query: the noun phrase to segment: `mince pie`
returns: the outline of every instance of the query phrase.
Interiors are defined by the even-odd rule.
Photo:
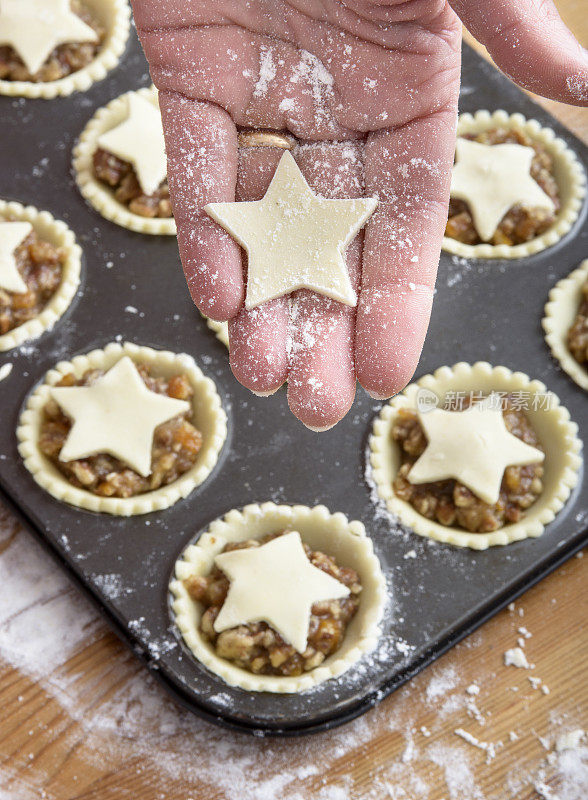
[[[370,442],[370,462],[378,493],[390,510],[418,534],[456,545],[479,549],[539,535],[562,507],[578,479],[581,443],[577,436],[577,427],[554,395],[540,381],[531,381],[525,374],[479,362],[471,366],[464,363],[442,368],[411,385],[385,405],[375,422]]]
[[[18,430],[21,455],[36,481],[56,497],[83,508],[121,515],[144,513],[166,507],[186,496],[209,475],[216,462],[226,436],[226,417],[212,380],[204,377],[190,357],[125,343],[109,345],[105,348],[57,365],[30,396]]]
[[[189,546],[178,561],[171,587],[175,619],[186,643],[198,660],[228,683],[255,691],[300,692],[349,669],[362,655],[376,644],[385,597],[385,582],[371,543],[361,523],[348,521],[342,514],[331,515],[324,507],[282,506],[267,503],[229,512],[224,519],[216,520],[194,545]]]

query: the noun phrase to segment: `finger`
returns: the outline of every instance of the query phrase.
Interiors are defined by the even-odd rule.
[[[304,290],[295,293],[292,299],[292,341],[288,379],[288,400],[291,410],[306,426],[316,430],[326,430],[343,418],[353,403],[356,385],[353,350],[355,315],[354,309],[312,292]],[[331,198],[350,198],[363,196],[363,175],[362,144],[349,142],[327,145],[307,145],[297,149],[296,159],[311,188],[323,196]],[[361,237],[357,237],[346,250],[346,260],[353,288],[358,290],[361,264]]]
[[[451,0],[451,4],[464,23],[476,38],[485,45],[497,65],[514,81],[531,91],[562,102],[578,105],[588,105],[588,52],[582,48],[564,24],[551,0],[487,0],[483,3],[476,0]]]
[[[289,320],[288,298],[283,297],[263,304],[249,311],[243,308],[229,324],[230,364],[235,377],[246,387],[257,394],[272,394],[286,381],[288,372],[287,343]],[[263,197],[270,183],[280,158],[284,150],[278,147],[254,146],[240,148],[236,199],[240,201],[258,200]]]
[[[202,209],[209,202],[234,201],[237,170],[237,135],[235,125],[223,110],[204,102],[191,101],[177,94],[168,92],[159,94],[166,144],[169,182],[181,258],[191,296],[202,313],[216,320],[222,321],[234,316],[242,305],[244,292],[243,272],[240,248],[222,228],[215,223]]]
[[[390,131],[376,133],[369,137],[365,151],[366,195],[375,194],[379,200],[379,205],[366,230],[363,256],[362,287],[357,311],[355,357],[358,380],[373,397],[385,398],[397,393],[408,383],[416,368],[427,329],[442,238],[447,218],[450,175],[454,152],[456,108]]]

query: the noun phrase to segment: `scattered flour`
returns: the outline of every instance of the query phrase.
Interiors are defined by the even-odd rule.
[[[543,800],[559,800],[559,798],[546,784],[541,781],[536,782],[534,786],[535,790]]]
[[[459,684],[459,678],[454,667],[449,667],[433,675],[426,689],[426,700],[429,705],[447,694]]]
[[[104,594],[108,598],[112,600],[132,593],[132,589],[124,586],[123,584],[121,575],[116,573],[107,573],[109,574],[93,575],[92,579],[95,584]]]
[[[435,743],[426,750],[426,757],[443,770],[450,800],[483,800],[483,794],[476,784],[474,773],[469,764],[469,759],[463,747],[457,747]]]
[[[555,749],[558,753],[578,748],[585,738],[586,734],[584,730],[579,728],[561,734],[556,738]]]
[[[0,556],[0,654],[4,660],[32,676],[43,676],[62,665],[71,657],[88,637],[102,629],[96,614],[73,588],[59,570],[49,561],[46,552],[35,546],[30,538],[21,532]],[[2,531],[0,526],[0,543]]]
[[[437,740],[443,723],[442,706],[455,698],[472,700],[480,694],[478,684],[465,685],[454,667],[435,670],[424,691],[428,707],[428,727],[416,722],[413,702],[408,702],[416,684],[397,691],[393,702],[383,704],[345,727],[317,736],[291,740],[258,740],[209,725],[177,706],[132,656],[119,649],[102,675],[111,675],[109,691],[99,698],[93,690],[95,677],[73,670],[69,660],[106,634],[97,612],[85,601],[32,538],[18,528],[0,508],[0,661],[15,667],[36,681],[37,685],[57,706],[57,717],[76,721],[63,735],[66,748],[84,753],[89,769],[126,769],[133,763],[142,764],[155,784],[149,796],[161,800],[210,796],[240,800],[358,800],[351,778],[343,773],[351,752],[371,745],[385,728],[398,733],[398,755],[377,767],[362,800],[425,800],[431,793],[425,778],[419,776],[419,766],[428,761],[440,768],[446,784],[445,800],[485,800],[476,772],[478,757],[472,747],[485,751],[487,761],[497,757],[498,744],[482,741],[471,730],[455,729],[464,744],[449,745]],[[554,719],[549,733],[556,749],[546,754],[545,768],[528,776],[513,770],[507,784],[517,788],[504,798],[519,798],[532,787],[557,786],[557,800],[584,800],[588,795],[588,748],[583,746],[584,731]],[[22,765],[0,763],[0,800],[60,800],[43,789],[49,782],[35,759],[24,784]],[[94,577],[111,598],[127,592],[118,573],[113,572]],[[343,774],[334,785],[323,784],[321,776],[334,767],[340,776],[342,763]],[[186,783],[209,787],[198,795],[185,790]],[[138,633],[145,627],[145,621],[139,616],[133,625]],[[510,742],[530,734],[510,733]]]
[[[268,47],[262,47],[260,53],[259,75],[253,91],[254,97],[261,97],[265,95],[268,89],[270,84],[274,79],[276,75],[276,67],[274,61],[272,48]]]

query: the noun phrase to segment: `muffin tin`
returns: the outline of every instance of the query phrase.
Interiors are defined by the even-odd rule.
[[[0,384],[0,493],[97,604],[114,629],[181,703],[206,719],[255,734],[297,734],[331,728],[366,711],[588,542],[588,488],[581,483],[542,537],[478,552],[436,544],[402,529],[386,514],[366,476],[366,444],[379,405],[359,389],[353,409],[335,429],[318,435],[307,430],[289,413],[283,389],[270,398],[257,398],[241,387],[231,375],[225,347],[216,339],[191,303],[184,280],[174,239],[133,233],[105,220],[83,202],[70,171],[73,142],[95,110],[126,90],[150,84],[145,60],[134,35],[120,66],[85,93],[46,102],[1,97],[0,106],[5,129],[0,177],[0,196],[49,210],[73,229],[84,252],[82,283],[73,304],[52,331],[0,357],[0,365],[10,360],[14,369]],[[365,524],[387,577],[389,600],[378,648],[346,674],[300,695],[267,695],[230,688],[194,660],[177,635],[170,612],[168,586],[177,555],[214,520],[233,508],[269,500],[281,503],[323,504]],[[17,452],[15,430],[26,395],[55,363],[117,339],[192,354],[205,374],[214,379],[229,419],[229,434],[214,473],[188,497],[167,510],[140,517],[119,518],[78,510],[55,500],[34,483]],[[566,376],[551,357],[541,330],[542,311],[551,287],[587,257],[588,230],[585,205],[572,231],[555,247],[519,261],[467,261],[442,253],[433,318],[417,376],[454,362],[484,360],[522,370],[554,390],[579,425],[581,439],[588,438],[587,395]],[[556,129],[586,164],[587,148],[468,47],[464,49],[461,110],[498,109],[520,112]]]

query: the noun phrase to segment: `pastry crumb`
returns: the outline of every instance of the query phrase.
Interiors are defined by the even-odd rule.
[[[508,650],[504,653],[504,662],[505,666],[512,666],[524,669],[531,669],[535,666],[529,663],[524,652],[519,646]]]

